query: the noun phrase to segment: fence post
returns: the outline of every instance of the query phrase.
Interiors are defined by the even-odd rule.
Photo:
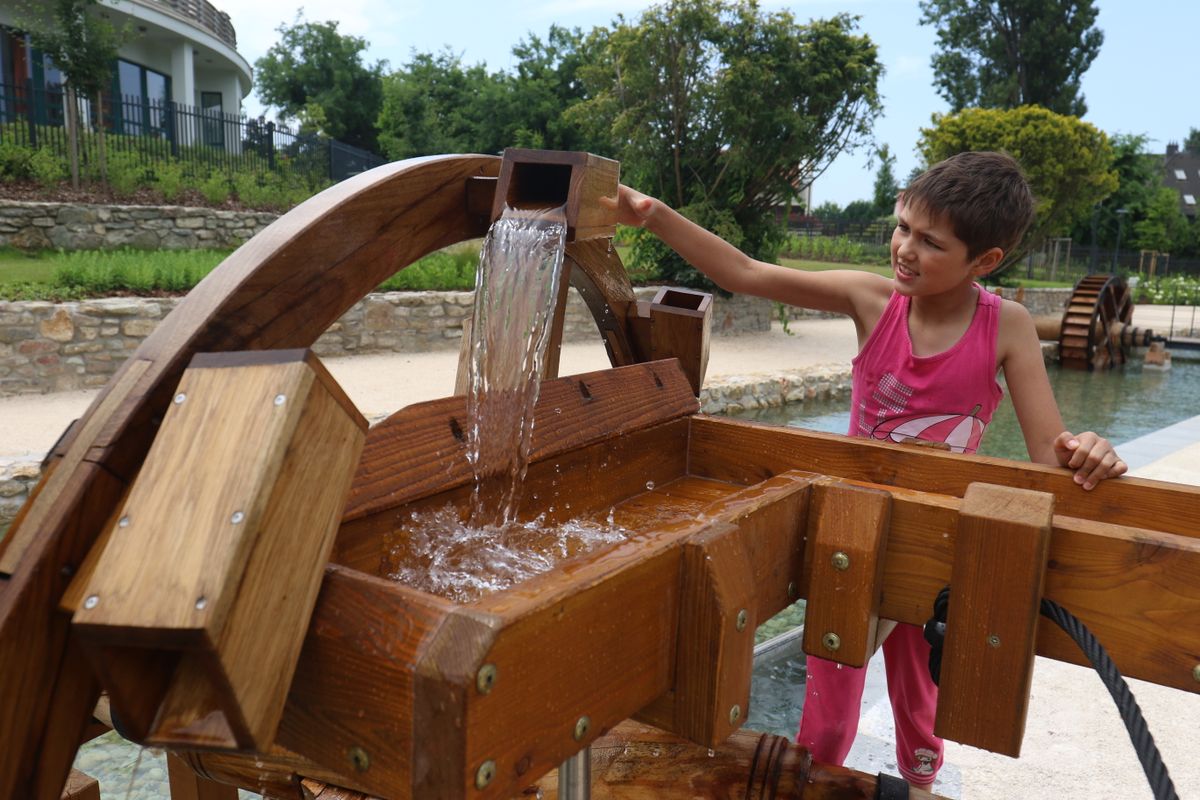
[[[172,100],[166,100],[166,118],[167,136],[172,157],[178,158],[179,154],[177,122],[176,116],[177,110],[176,102]]]
[[[274,143],[275,125],[273,121],[268,121],[266,126],[267,130],[267,156],[269,169],[275,171],[275,147]]]
[[[28,123],[30,147],[36,149],[37,145],[37,132],[34,107],[35,105],[32,79],[27,78],[25,82],[26,92],[25,105],[26,115]]]
[[[335,182],[336,180],[334,173],[334,140],[330,138],[327,142],[328,177],[331,182]]]

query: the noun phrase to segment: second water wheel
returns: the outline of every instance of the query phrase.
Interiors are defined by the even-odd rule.
[[[1134,333],[1131,323],[1133,309],[1132,294],[1125,279],[1117,275],[1099,274],[1086,276],[1077,283],[1064,311],[1059,342],[1060,363],[1070,367],[1092,369],[1123,364],[1126,359],[1126,347],[1133,343],[1124,332]]]

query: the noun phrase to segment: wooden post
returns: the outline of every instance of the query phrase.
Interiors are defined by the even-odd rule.
[[[83,600],[73,624],[130,735],[156,744],[265,749],[271,744],[365,435],[366,422],[311,353],[295,350],[197,356],[184,376],[144,466],[123,504],[92,574],[80,576]]]
[[[527,209],[564,207],[568,229],[567,238],[569,242],[594,238],[610,238],[615,234],[616,213],[599,203],[601,197],[616,198],[619,180],[619,162],[586,153],[532,150],[509,148],[504,151],[492,211],[492,220],[499,218],[505,207]]]
[[[167,757],[168,776],[171,800],[238,800],[238,790],[235,786],[210,780],[199,775],[178,755],[168,752]]]
[[[941,737],[1015,757],[1019,756],[1028,706],[1040,608],[1055,501],[1051,494],[974,482],[967,489],[960,508],[935,731]]]
[[[815,485],[814,508],[809,517],[809,531],[806,561],[809,571],[804,639],[805,653],[856,667],[864,666],[875,650],[883,585],[883,570],[890,516],[891,496],[884,491],[856,486],[826,483]]]

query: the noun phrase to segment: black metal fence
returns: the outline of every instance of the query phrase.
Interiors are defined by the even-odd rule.
[[[147,167],[177,162],[210,172],[237,172],[292,171],[312,181],[338,181],[386,162],[384,157],[316,134],[299,133],[270,121],[226,114],[217,109],[203,109],[166,100],[108,94],[77,101],[80,135],[79,148],[81,165],[86,169],[100,163],[102,145],[106,156],[121,153]],[[28,82],[24,85],[0,84],[0,145],[10,142],[34,149],[48,149],[59,157],[67,158],[68,138],[66,127],[67,94],[60,89],[41,89]],[[98,133],[104,130],[103,144]]]

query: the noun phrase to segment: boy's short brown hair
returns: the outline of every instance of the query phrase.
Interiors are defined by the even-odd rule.
[[[934,165],[914,180],[901,194],[901,203],[918,207],[933,217],[942,217],[949,221],[957,237],[966,244],[968,260],[994,247],[1000,247],[1006,255],[1019,243],[1034,217],[1034,200],[1028,183],[1020,166],[1011,156],[1000,152],[972,151],[955,155]]]

